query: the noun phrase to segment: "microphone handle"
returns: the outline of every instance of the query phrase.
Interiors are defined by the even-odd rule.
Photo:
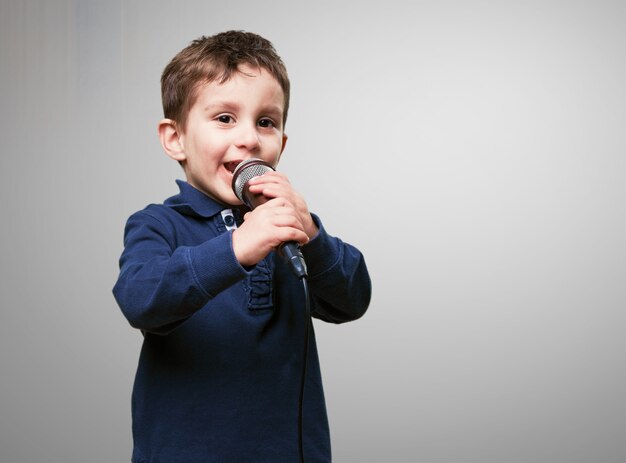
[[[278,248],[279,255],[288,262],[289,266],[294,274],[301,279],[307,277],[307,269],[305,261],[300,249],[300,247],[295,241],[289,241],[281,244]]]

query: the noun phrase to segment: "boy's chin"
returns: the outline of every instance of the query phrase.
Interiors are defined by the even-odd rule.
[[[214,195],[214,199],[218,200],[220,202],[229,206],[235,207],[239,207],[242,206],[242,202],[237,198],[235,194],[231,191],[232,192],[219,194],[217,198]]]
[[[237,198],[235,194],[231,189],[226,187],[219,189],[213,189],[204,187],[201,185],[195,185],[194,183],[187,181],[195,188],[200,191],[207,196],[216,201],[223,204],[234,207],[239,207],[242,205],[241,201]]]

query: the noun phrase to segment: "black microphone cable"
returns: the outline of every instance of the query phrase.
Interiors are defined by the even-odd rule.
[[[303,276],[301,279],[303,286],[305,301],[305,325],[303,357],[299,400],[298,415],[298,430],[299,442],[300,462],[305,463],[304,455],[303,434],[303,414],[304,394],[306,381],[307,367],[308,361],[309,341],[312,322],[310,312],[310,299],[308,283],[306,276]]]

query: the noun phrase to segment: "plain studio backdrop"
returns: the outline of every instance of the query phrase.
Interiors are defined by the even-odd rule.
[[[159,77],[168,61],[194,38],[234,28],[257,32],[271,40],[287,64],[294,90],[286,130],[290,138],[280,166],[332,233],[358,246],[365,254],[373,281],[373,301],[364,319],[340,327],[315,321],[330,418],[335,462],[514,463],[605,463],[626,461],[626,206],[626,7],[622,1],[351,1],[279,2],[2,0],[0,12],[1,117],[0,340],[0,461],[8,463],[117,463],[131,460],[130,395],[142,336],[125,321],[110,292],[117,276],[125,219],[134,211],[174,194],[182,169],[163,154],[155,132],[161,113]]]

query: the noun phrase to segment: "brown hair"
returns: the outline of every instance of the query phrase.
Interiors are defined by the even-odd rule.
[[[162,103],[165,117],[174,120],[184,132],[188,113],[196,99],[200,86],[213,81],[224,83],[237,71],[240,64],[246,64],[267,70],[278,82],[284,93],[283,127],[286,122],[289,104],[290,84],[285,65],[270,41],[256,34],[242,31],[228,31],[208,37],[203,36],[193,41],[176,55],[165,68],[161,77]]]

